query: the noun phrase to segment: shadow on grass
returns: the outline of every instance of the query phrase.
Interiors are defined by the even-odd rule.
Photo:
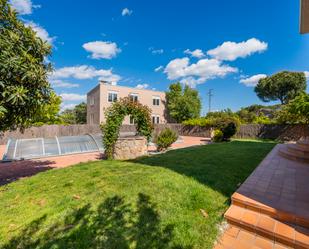
[[[234,140],[234,141],[223,143],[213,144],[191,148],[173,150],[166,153],[149,157],[143,157],[132,161],[152,166],[164,167],[186,176],[191,177],[203,184],[208,186],[213,189],[220,192],[229,198],[238,187],[252,172],[270,151],[275,146],[274,142],[267,141],[269,142],[240,141]]]
[[[0,186],[16,181],[21,178],[26,177],[32,176],[41,172],[43,172],[55,168],[52,166],[56,163],[55,162],[51,160],[21,160],[23,161],[4,162],[0,162]]]
[[[147,195],[140,193],[135,208],[125,202],[123,197],[115,196],[107,199],[95,210],[88,204],[67,215],[61,222],[54,224],[48,228],[44,227],[47,216],[44,216],[34,221],[21,231],[19,236],[14,237],[5,245],[1,248],[7,249],[20,248],[26,249],[38,248],[42,249],[59,248],[99,248],[122,249],[132,248],[143,249],[161,248],[186,249],[192,248],[190,245],[185,247],[175,244],[174,237],[174,225],[161,225],[160,217],[155,206]]]

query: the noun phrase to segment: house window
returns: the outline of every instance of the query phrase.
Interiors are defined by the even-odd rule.
[[[91,96],[90,99],[90,104],[91,106],[95,104],[95,100],[94,96]]]
[[[94,114],[90,114],[90,124],[94,124]]]
[[[153,105],[158,106],[160,105],[160,97],[153,97]]]
[[[153,115],[152,118],[152,123],[155,124],[159,124],[160,122],[160,117],[157,115]]]
[[[134,102],[137,102],[138,100],[138,95],[136,94],[130,94],[130,100]]]
[[[116,102],[117,100],[117,93],[113,92],[109,92],[108,95],[108,102]]]

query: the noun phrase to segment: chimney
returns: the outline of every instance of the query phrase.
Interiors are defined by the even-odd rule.
[[[112,82],[104,80],[100,80],[99,83],[107,85],[112,85]]]

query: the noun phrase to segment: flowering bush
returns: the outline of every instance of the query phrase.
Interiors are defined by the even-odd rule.
[[[146,137],[149,142],[153,128],[151,121],[151,111],[148,106],[143,105],[139,102],[130,100],[131,99],[127,97],[119,100],[120,101],[115,102],[105,111],[106,123],[101,125],[101,129],[103,134],[103,143],[105,151],[107,158],[111,159],[113,156],[114,146],[118,138],[121,125],[126,115],[130,115],[134,120],[138,133]]]

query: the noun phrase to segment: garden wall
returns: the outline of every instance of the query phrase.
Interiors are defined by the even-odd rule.
[[[246,125],[241,125],[240,129],[239,130],[235,136],[237,138],[251,138],[256,139],[254,138],[269,139],[276,139],[282,141],[295,141],[299,140],[302,136],[309,136],[309,125],[274,125],[252,124],[248,124]]]
[[[18,130],[4,133],[0,134],[0,144],[6,144],[9,137],[10,138],[19,138],[17,139],[26,138],[30,138],[45,137],[43,138],[58,136],[66,136],[81,135],[89,133],[96,134],[101,132],[99,125],[45,125],[38,127],[33,127],[25,129],[24,134]],[[156,134],[163,130],[164,128],[168,127],[176,131],[180,135],[196,136],[209,137],[210,133],[209,129],[201,127],[187,127],[180,124],[156,124],[154,127],[154,134]],[[121,128],[121,132],[135,132],[136,130],[134,125],[123,125]]]
[[[269,139],[277,139],[283,141],[297,140],[304,136],[309,136],[309,125],[270,125],[250,124],[248,125],[241,125],[240,129],[235,136],[237,138],[249,138],[256,139],[254,138]],[[23,134],[19,131],[6,132],[0,135],[0,144],[6,144],[8,138],[28,138],[45,137],[64,136],[81,135],[89,133],[95,134],[101,132],[99,125],[46,125],[38,127],[33,127],[26,129]],[[210,137],[211,130],[205,127],[191,126],[185,126],[181,124],[156,124],[154,127],[154,134],[157,134],[165,128],[168,127],[176,131],[179,135],[188,136],[193,136]],[[120,128],[122,132],[135,132],[136,130],[134,125],[124,125]]]

